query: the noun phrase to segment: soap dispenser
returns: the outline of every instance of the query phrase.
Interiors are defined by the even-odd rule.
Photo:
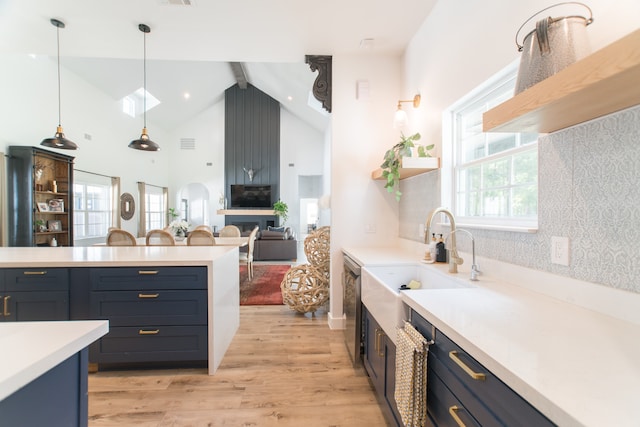
[[[437,242],[435,233],[432,233],[432,236],[431,241],[428,246],[428,248],[430,255],[431,260],[435,261],[436,259],[436,248]]]
[[[447,262],[447,257],[445,245],[443,237],[442,233],[441,235],[440,233],[438,241],[436,244],[436,254],[435,258],[436,262],[440,262],[445,263]]]

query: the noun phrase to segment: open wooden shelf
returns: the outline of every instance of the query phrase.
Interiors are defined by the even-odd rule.
[[[640,104],[640,29],[603,48],[531,87],[483,114],[483,132],[521,132],[550,133],[636,105]]]
[[[410,166],[400,168],[400,180],[435,170],[440,168],[440,158],[436,157],[405,157],[403,160],[403,166]],[[384,180],[382,168],[378,168],[371,173],[371,178],[374,180]]]

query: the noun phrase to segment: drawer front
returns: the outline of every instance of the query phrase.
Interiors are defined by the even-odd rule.
[[[111,268],[92,268],[90,274],[91,289],[95,291],[126,290],[146,290],[169,289],[207,289],[207,267],[146,267],[142,268],[128,267],[113,267]]]
[[[500,421],[485,404],[486,395],[478,396],[474,394],[467,388],[462,383],[457,376],[442,363],[436,356],[429,360],[429,372],[430,376],[428,379],[429,388],[433,377],[437,377],[437,380],[445,384],[448,391],[453,394],[458,402],[458,406],[463,406],[466,413],[471,415],[480,425],[487,426],[508,426]]]
[[[7,296],[4,320],[11,321],[62,321],[69,320],[69,294],[65,291],[52,291],[50,292],[13,292]]]
[[[24,269],[8,269],[4,270],[5,278],[5,288],[6,292],[21,291],[68,291],[69,287],[69,271],[65,268],[26,268]]]
[[[151,362],[190,361],[202,361],[207,360],[208,353],[207,348],[207,325],[202,326],[134,327],[117,327],[111,328],[109,333],[91,346],[90,357],[90,363],[128,363]]]
[[[443,368],[448,370],[458,382],[451,382],[452,391],[457,392],[453,388],[455,384],[460,384],[460,390],[469,390],[474,397],[479,400],[494,413],[503,425],[510,426],[550,426],[555,425],[532,406],[460,347],[437,329],[435,345],[431,346],[430,351],[435,357]],[[480,374],[483,378],[474,378],[473,374]],[[467,372],[461,365],[465,366],[469,370]],[[463,404],[468,404],[463,399]]]
[[[177,291],[163,290],[154,291],[125,291],[91,292],[90,299],[90,311],[92,319],[108,319],[111,327],[145,325],[207,325],[207,290],[181,290]]]
[[[427,400],[429,417],[437,427],[458,427],[462,425],[469,427],[480,427],[482,426],[467,410],[464,406],[448,388],[441,379],[437,376],[433,370],[429,369],[428,374],[428,389]],[[500,424],[494,423],[483,424],[486,426],[496,426]],[[462,424],[458,423],[459,420]]]

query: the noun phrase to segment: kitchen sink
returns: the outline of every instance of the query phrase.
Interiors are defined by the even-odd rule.
[[[461,289],[475,287],[457,276],[452,276],[442,272],[435,268],[422,264],[405,264],[407,265],[365,266],[362,270],[361,300],[385,332],[395,343],[396,327],[402,327],[404,320],[408,318],[408,309],[402,301],[400,291],[401,285],[408,285],[412,279],[421,282],[421,289],[425,290],[450,289]]]

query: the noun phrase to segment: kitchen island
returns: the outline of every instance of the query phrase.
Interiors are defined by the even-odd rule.
[[[38,425],[57,426],[86,426],[88,421],[87,378],[87,346],[108,332],[108,321],[80,321],[78,322],[10,322],[0,323],[0,346],[3,350],[0,354],[0,424],[10,426],[34,426]]]
[[[203,272],[202,291],[206,298],[202,323],[205,330],[202,335],[206,338],[206,355],[209,374],[213,375],[220,363],[239,325],[239,285],[238,248],[234,246],[214,247],[145,247],[24,247],[0,248],[0,269],[15,274],[15,269],[29,269],[28,274],[43,273],[33,269],[68,269],[71,283],[70,311],[72,319],[91,319],[89,291],[97,286],[92,281],[96,274],[109,270],[148,274],[164,269],[168,269],[174,272],[179,269],[195,269]],[[141,335],[155,332],[157,328],[150,330],[140,329]],[[98,289],[102,295],[113,293],[106,289]],[[74,289],[76,293],[85,292],[81,298],[74,298]],[[150,297],[145,292],[139,292],[141,298]],[[138,295],[138,289],[133,285],[130,290]],[[187,325],[181,328],[189,331],[191,326]],[[126,286],[126,282],[120,282],[118,286]],[[111,331],[115,331],[115,326],[112,321]],[[179,343],[179,339],[172,342]],[[119,289],[120,294],[125,292]]]
[[[595,284],[510,265],[496,265],[489,268],[489,260],[479,261],[482,270],[499,272],[501,277],[482,274],[477,282],[470,282],[468,267],[465,262],[458,274],[448,274],[446,264],[421,264],[424,248],[389,247],[385,248],[347,248],[343,251],[364,266],[405,265],[425,265],[441,282],[454,281],[464,286],[435,289],[399,290],[398,297],[417,315],[429,322],[436,330],[435,346],[444,346],[446,341],[452,342],[473,358],[476,362],[510,388],[557,426],[636,426],[640,417],[640,408],[635,402],[640,394],[640,368],[636,362],[640,359],[640,295]],[[385,331],[395,342],[395,331]],[[451,360],[451,355],[446,355],[442,360]],[[429,353],[439,352],[434,346]]]

